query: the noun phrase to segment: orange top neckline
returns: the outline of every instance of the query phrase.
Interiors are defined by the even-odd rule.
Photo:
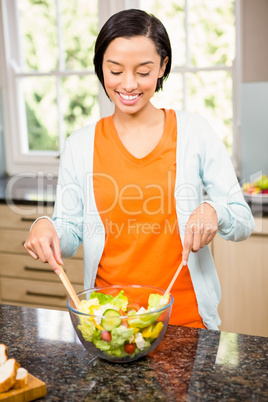
[[[122,142],[118,134],[115,126],[113,120],[113,116],[107,117],[107,121],[109,130],[113,141],[122,156],[133,164],[137,166],[142,167],[146,165],[156,158],[162,150],[166,143],[168,139],[171,127],[171,115],[167,110],[163,109],[165,112],[165,121],[163,133],[159,141],[153,149],[145,156],[139,159],[129,152]]]

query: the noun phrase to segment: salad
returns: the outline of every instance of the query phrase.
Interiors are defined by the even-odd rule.
[[[256,180],[252,183],[251,182],[247,182],[243,184],[242,189],[245,194],[254,194],[252,195],[259,194],[268,194],[268,176],[266,175],[262,175]]]
[[[161,314],[158,310],[165,306],[169,303],[169,294],[162,296],[158,294],[150,294],[148,302],[148,308],[146,309],[135,303],[129,303],[128,299],[122,289],[115,297],[111,295],[93,291],[88,300],[82,300],[79,305],[79,312],[87,315],[79,317],[79,321],[78,328],[86,341],[91,342],[100,350],[110,356],[120,357],[133,356],[149,348],[153,342],[157,339],[164,326],[163,321],[157,321]]]

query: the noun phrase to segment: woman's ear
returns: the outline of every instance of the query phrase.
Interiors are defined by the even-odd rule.
[[[168,62],[169,58],[167,55],[163,62],[160,68],[159,74],[158,78],[162,78],[165,72],[166,66]]]

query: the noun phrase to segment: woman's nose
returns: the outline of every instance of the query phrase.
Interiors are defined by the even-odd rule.
[[[138,85],[134,75],[132,74],[126,74],[123,79],[122,85],[124,90],[126,90],[126,92],[131,92],[136,89]]]

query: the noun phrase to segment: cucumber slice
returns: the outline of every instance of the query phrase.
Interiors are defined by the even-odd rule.
[[[119,312],[113,309],[107,309],[104,313],[101,322],[102,327],[106,330],[109,331],[114,330],[112,329],[116,328],[121,325],[121,316]]]

